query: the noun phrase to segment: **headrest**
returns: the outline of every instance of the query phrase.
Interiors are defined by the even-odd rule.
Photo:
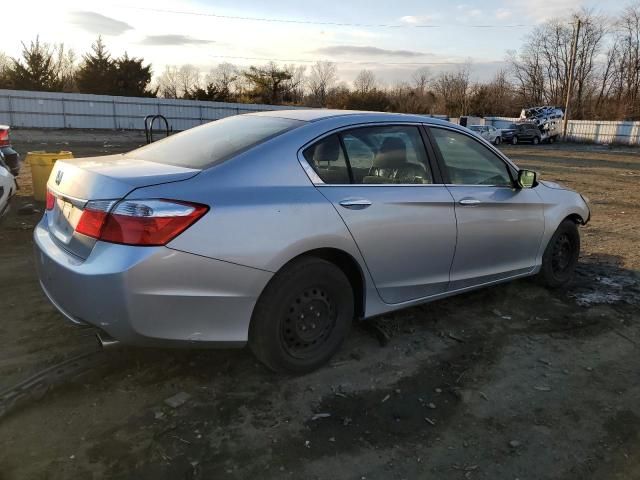
[[[373,167],[378,168],[396,169],[406,167],[407,159],[407,154],[405,142],[399,138],[391,137],[387,137],[383,142],[379,151],[376,155],[373,162]]]
[[[338,138],[333,137],[325,140],[316,145],[313,155],[313,159],[315,163],[322,162],[334,162],[338,160],[340,155],[340,144],[337,139]]]

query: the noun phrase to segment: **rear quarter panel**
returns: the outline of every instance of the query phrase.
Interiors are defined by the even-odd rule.
[[[211,169],[187,181],[142,188],[131,193],[127,198],[172,198],[210,205],[211,209],[201,220],[167,245],[172,248],[268,271],[275,272],[291,259],[307,251],[319,248],[336,248],[344,251],[356,259],[364,270],[364,263],[350,233],[330,202],[313,186],[297,160],[296,153],[300,144],[287,138],[265,144]]]

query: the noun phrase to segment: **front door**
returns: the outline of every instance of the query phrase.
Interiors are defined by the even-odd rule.
[[[470,135],[443,128],[430,127],[429,131],[440,157],[440,164],[446,177],[447,187],[454,198],[458,232],[456,250],[451,272],[450,291],[528,273],[534,268],[544,229],[543,204],[534,189],[515,188],[514,173],[503,159]]]
[[[319,190],[335,207],[347,226],[361,252],[383,302],[392,304],[404,302],[444,292],[448,287],[450,269],[456,243],[456,226],[452,196],[444,185],[435,183],[419,127],[414,125],[384,125],[349,129],[327,137],[305,150],[304,155],[308,163],[312,165],[324,183],[318,185]]]

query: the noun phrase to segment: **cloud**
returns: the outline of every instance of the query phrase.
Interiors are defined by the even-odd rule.
[[[573,12],[577,10],[585,4],[585,0],[555,0],[551,2],[523,2],[520,0],[506,0],[506,4],[513,8],[518,16],[525,16],[537,22],[542,22],[554,18],[568,17]]]
[[[96,34],[111,35],[115,36],[120,35],[129,30],[133,29],[132,26],[125,22],[108,17],[95,12],[85,11],[74,11],[69,13],[69,23],[74,24],[87,31]]]
[[[512,11],[504,8],[498,8],[495,13],[495,17],[499,20],[505,20],[511,18],[513,14]]]
[[[437,19],[437,15],[407,15],[409,16],[404,16],[400,18],[400,22],[411,25],[421,24],[421,25],[433,23]]]
[[[140,43],[144,45],[157,46],[172,46],[195,45],[201,45],[215,43],[215,41],[211,40],[196,38],[185,35],[173,34],[166,34],[164,35],[150,35],[145,37]]]
[[[456,18],[460,21],[464,22],[470,19],[475,19],[483,16],[483,11],[477,8],[473,8],[467,4],[460,4],[455,7],[459,13]]]
[[[338,45],[334,46],[324,47],[315,50],[314,53],[339,56],[361,55],[366,56],[375,56],[380,57],[384,56],[389,57],[417,57],[424,56],[425,53],[407,50],[391,50],[368,46],[359,46]]]

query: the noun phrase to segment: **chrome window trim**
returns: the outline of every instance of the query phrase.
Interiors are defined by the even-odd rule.
[[[325,138],[338,133],[356,128],[361,128],[387,126],[414,126],[419,129],[422,126],[428,126],[429,124],[418,122],[409,122],[393,121],[391,122],[366,122],[353,124],[336,128],[326,132],[305,143],[303,146],[298,149],[297,154],[298,161],[314,186],[333,187],[348,187],[360,186],[369,187],[373,186],[380,187],[393,187],[408,186],[421,187],[438,186],[442,187],[443,183],[418,184],[414,183],[400,184],[358,184],[354,183],[344,184],[326,184],[307,161],[303,154],[304,150],[315,143],[320,141]],[[429,161],[428,152],[425,144],[425,152]]]

